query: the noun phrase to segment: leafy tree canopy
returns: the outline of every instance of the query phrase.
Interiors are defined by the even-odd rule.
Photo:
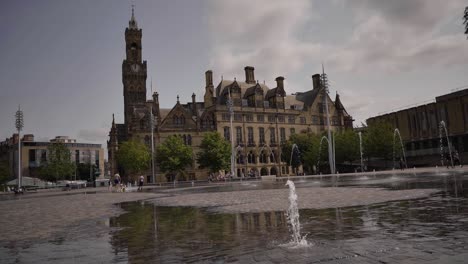
[[[368,126],[363,136],[364,153],[369,157],[380,158],[387,160],[391,160],[393,153],[393,138],[394,130],[392,126],[388,123],[384,122],[376,122]]]
[[[335,135],[335,153],[336,163],[352,162],[356,160],[360,159],[360,154],[359,137],[357,133],[352,130],[345,130],[341,132],[336,134]]]
[[[65,144],[61,143],[53,143],[48,145],[47,152],[48,157],[47,162],[41,169],[39,176],[43,179],[49,181],[56,181],[60,180],[71,179],[74,174],[75,170],[75,163],[71,159],[71,155],[70,151]]]
[[[216,172],[220,170],[225,170],[229,169],[230,163],[231,151],[231,147],[229,143],[223,138],[222,138],[218,132],[210,132],[205,134],[200,146],[201,151],[197,153],[197,161],[200,168],[209,168],[210,172]]]
[[[156,160],[162,172],[182,173],[187,166],[191,165],[193,160],[192,155],[192,150],[190,146],[185,145],[182,139],[178,135],[174,135],[168,137],[164,142],[157,147],[156,156]]]
[[[138,174],[150,167],[151,154],[147,146],[140,142],[132,140],[121,143],[117,152],[117,160],[120,165],[124,168],[124,170],[130,173],[134,173]]]
[[[6,183],[10,178],[10,174],[9,165],[8,161],[0,161],[0,185]]]

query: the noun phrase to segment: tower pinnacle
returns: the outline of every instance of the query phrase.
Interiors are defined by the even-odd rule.
[[[138,27],[137,23],[135,19],[134,12],[134,4],[132,4],[132,14],[131,18],[129,22],[129,28],[132,29],[138,29]]]

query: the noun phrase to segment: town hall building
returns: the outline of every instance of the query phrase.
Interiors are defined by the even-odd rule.
[[[222,80],[215,85],[212,70],[205,71],[205,92],[200,102],[193,93],[191,102],[181,103],[178,97],[173,108],[161,108],[157,90],[148,101],[146,97],[147,61],[142,60],[142,30],[138,26],[132,9],[132,15],[128,26],[125,30],[126,56],[122,64],[122,74],[124,105],[124,124],[117,124],[113,118],[107,145],[111,176],[122,171],[115,157],[120,143],[131,139],[143,142],[151,149],[151,125],[153,125],[154,144],[157,146],[171,135],[179,135],[185,143],[193,148],[194,160],[191,166],[187,168],[188,176],[187,180],[204,179],[208,178],[208,171],[199,169],[195,159],[205,132],[217,131],[229,142],[235,142],[236,164],[235,177],[241,177],[253,172],[254,175],[288,175],[294,173],[285,161],[281,160],[281,145],[294,133],[321,133],[326,131],[327,124],[325,104],[328,104],[331,130],[336,131],[353,128],[353,119],[346,111],[338,95],[332,100],[323,85],[321,74],[312,75],[312,89],[306,92],[299,92],[289,95],[285,91],[283,76],[276,77],[276,87],[271,88],[255,79],[254,67],[245,66],[245,80]],[[230,113],[227,104],[230,97],[232,104],[233,113],[232,136],[230,126]],[[156,168],[156,182],[166,181],[166,177]],[[152,180],[149,172],[146,181]],[[151,123],[151,115],[155,119]],[[159,92],[165,92],[163,87]]]

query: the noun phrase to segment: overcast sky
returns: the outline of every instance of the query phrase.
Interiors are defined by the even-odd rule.
[[[150,96],[150,81],[152,77],[153,89],[159,93],[162,108],[172,108],[178,94],[182,103],[191,101],[192,92],[196,93],[198,101],[202,101],[204,92],[204,72],[209,69],[213,70],[215,86],[223,75],[224,79],[245,79],[243,68],[247,65],[255,66],[255,78],[274,88],[276,76],[284,76],[286,93],[311,90],[311,75],[321,72],[322,61],[330,81],[332,99],[338,91],[346,109],[355,119],[355,126],[371,116],[413,104],[419,104],[460,87],[468,87],[468,41],[465,36],[462,15],[468,0],[394,0],[390,1],[352,0],[313,1],[305,0],[284,1],[280,0],[175,0],[169,1],[135,0],[135,14],[139,27],[143,29],[143,58],[148,64],[148,100]],[[47,140],[58,135],[67,135],[80,141],[105,144],[114,112],[118,123],[123,123],[123,91],[121,66],[125,53],[124,31],[131,16],[131,1],[104,0],[56,1],[17,0],[4,2],[0,11],[0,141],[15,133],[14,114],[19,104],[24,112],[24,133],[33,133],[37,140]]]

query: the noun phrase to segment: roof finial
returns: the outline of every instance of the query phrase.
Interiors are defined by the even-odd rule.
[[[129,28],[132,29],[137,29],[138,27],[137,28],[137,23],[135,19],[134,12],[134,8],[135,6],[133,2],[132,5],[132,13],[131,20],[129,22]]]
[[[179,95],[177,95],[177,103],[179,103]]]

